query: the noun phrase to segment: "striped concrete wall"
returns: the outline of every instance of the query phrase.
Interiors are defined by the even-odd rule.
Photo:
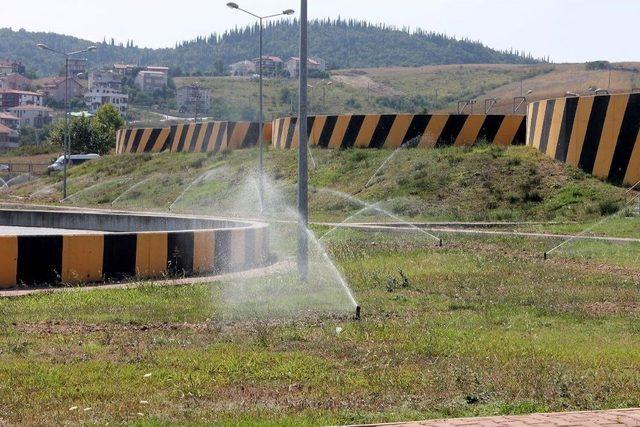
[[[170,232],[153,232],[69,235],[25,236],[0,236],[0,288],[9,288],[18,285],[51,285],[85,283],[134,278],[148,278],[243,271],[265,265],[269,252],[269,231],[267,225],[255,224],[246,227],[206,230]]]
[[[255,122],[207,122],[197,123],[181,124],[165,128],[133,128],[119,130],[116,136],[116,154],[127,154],[151,152],[160,152],[168,150],[172,152],[217,152],[227,148],[232,149],[245,148],[257,145],[259,137],[259,124]],[[271,141],[271,123],[265,123],[263,136],[266,143]]]
[[[310,145],[326,148],[348,148],[352,147],[371,148],[396,148],[404,144],[413,142],[419,148],[472,145],[481,140],[500,145],[516,145],[525,143],[526,125],[524,115],[394,115],[346,115],[309,117],[308,124]],[[274,147],[282,149],[297,148],[298,135],[297,118],[291,117],[275,120],[273,126],[273,135],[272,139]]]
[[[527,144],[555,159],[579,168],[586,172],[618,184],[623,183],[631,186],[640,180],[640,94],[622,94],[563,98],[546,100],[530,104],[528,108],[527,131]]]

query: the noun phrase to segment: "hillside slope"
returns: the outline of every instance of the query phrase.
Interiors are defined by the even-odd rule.
[[[621,207],[625,189],[612,186],[549,159],[526,147],[499,148],[494,146],[479,146],[474,148],[450,148],[434,150],[400,150],[381,170],[375,173],[392,153],[387,150],[312,150],[310,176],[312,217],[317,220],[340,220],[360,210],[363,206],[338,195],[335,191],[352,194],[369,203],[375,203],[399,216],[416,219],[462,220],[588,220],[607,215]],[[202,154],[167,154],[108,157],[71,169],[69,185],[70,198],[65,204],[108,208],[186,212],[256,216],[258,203],[255,178],[257,150],[240,150],[212,157]],[[267,202],[275,218],[287,218],[286,209],[295,205],[296,153],[292,151],[267,152],[266,160],[268,181]],[[37,203],[53,203],[59,198],[61,176],[52,176],[5,190],[2,197],[6,201]],[[363,212],[370,216],[376,212]]]
[[[355,21],[344,21],[314,20],[309,24],[309,50],[311,54],[324,58],[332,68],[390,66],[415,66],[431,64],[470,63],[532,63],[534,58],[491,49],[478,42],[456,39],[445,35],[420,31],[411,33],[407,31]],[[86,56],[92,66],[123,62],[143,65],[160,64],[188,71],[214,71],[216,63],[221,62],[226,65],[241,60],[258,56],[256,25],[219,33],[176,44],[174,48],[154,49],[138,48],[133,41],[124,46],[108,39],[97,43],[97,53]],[[14,31],[9,28],[0,28],[0,58],[21,59],[29,69],[37,71],[41,75],[56,74],[60,68],[60,62],[53,56],[35,48],[36,43],[44,43],[59,50],[76,50],[97,42],[59,34],[31,32],[23,30]],[[265,29],[264,39],[265,53],[286,58],[298,55],[297,43],[299,28],[295,20],[272,22]],[[393,46],[393,49],[380,49],[380,46]]]

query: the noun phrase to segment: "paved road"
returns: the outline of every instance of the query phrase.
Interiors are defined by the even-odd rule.
[[[89,234],[99,233],[97,231],[85,230],[79,230],[55,228],[30,227],[10,226],[0,226],[0,236],[15,235],[29,235],[33,236],[36,235],[66,235]]]
[[[540,427],[544,426],[557,427],[582,426],[619,426],[623,427],[640,426],[640,408],[605,411],[574,412],[541,414],[535,414],[524,416],[508,416],[453,419],[391,424],[382,424],[387,427],[485,427],[524,427],[535,426]]]

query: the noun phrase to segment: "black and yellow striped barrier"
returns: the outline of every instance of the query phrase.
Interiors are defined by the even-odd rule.
[[[239,223],[234,227],[183,231],[106,233],[45,235],[39,236],[26,235],[0,236],[0,288],[9,288],[18,285],[48,285],[86,283],[134,278],[142,279],[146,278],[246,271],[266,264],[269,254],[269,230],[267,225],[256,223]]]
[[[313,116],[308,118],[309,140],[310,145],[326,148],[396,148],[409,143],[419,148],[427,148],[453,145],[457,146],[472,145],[481,140],[500,145],[513,145],[524,144],[526,131],[525,116],[521,115],[426,115],[391,114],[387,115],[355,115]],[[274,120],[272,143],[275,148],[284,149],[297,148],[298,133],[297,118],[291,117]]]
[[[632,185],[640,181],[640,94],[621,94],[562,98],[546,100],[532,103],[528,108],[527,131],[527,144],[557,160],[566,163],[614,183]]]
[[[168,151],[175,152],[218,152],[225,149],[234,149],[251,147],[258,144],[259,136],[259,124],[255,122],[206,122],[198,123],[181,124],[165,128],[133,128],[118,130],[116,137],[116,154],[127,154]],[[271,138],[271,123],[265,123],[263,129],[263,135],[265,139],[265,143],[269,143]]]

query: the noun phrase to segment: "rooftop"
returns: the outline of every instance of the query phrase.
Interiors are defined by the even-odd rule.
[[[308,63],[314,65],[320,65],[320,63],[314,59],[308,58]],[[298,62],[300,62],[300,58],[298,57],[292,57],[291,60]]]
[[[9,93],[25,95],[38,96],[42,96],[42,94],[40,93],[30,91],[12,90],[3,90],[5,91],[0,91],[0,93]]]
[[[9,134],[13,133],[13,130],[4,125],[0,124],[0,134]]]
[[[284,61],[280,58],[276,56],[269,56],[263,55],[262,58],[263,60],[267,60],[275,62],[282,62]],[[259,59],[260,58],[256,58],[252,61],[258,61]]]
[[[18,120],[20,119],[16,116],[12,114],[3,112],[0,112],[0,119],[9,120]]]

